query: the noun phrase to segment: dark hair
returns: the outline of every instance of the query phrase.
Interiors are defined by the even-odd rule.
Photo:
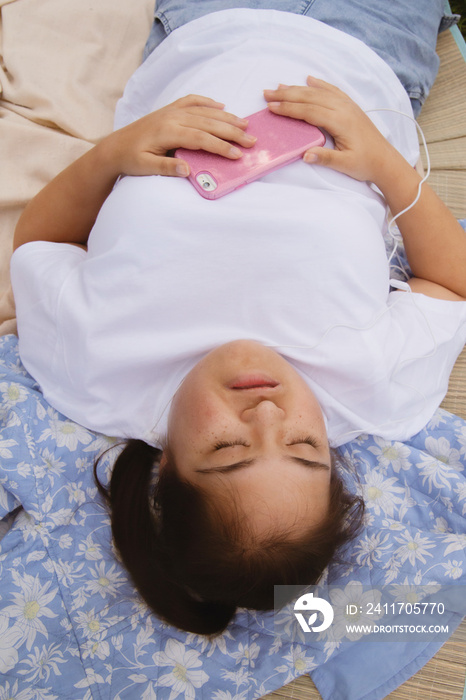
[[[223,631],[239,607],[261,610],[272,610],[274,603],[274,585],[299,585],[316,583],[338,548],[354,537],[362,523],[364,506],[361,498],[348,493],[336,468],[332,465],[329,508],[324,520],[299,536],[276,525],[267,534],[255,535],[231,490],[210,492],[181,478],[170,455],[154,485],[154,471],[163,453],[140,440],[130,440],[115,462],[108,492],[98,480],[95,465],[94,472],[99,490],[110,506],[112,529],[115,544],[135,586],[149,607],[160,617],[181,629],[200,634],[213,635]]]

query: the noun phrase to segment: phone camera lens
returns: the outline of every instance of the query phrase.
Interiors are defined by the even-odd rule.
[[[196,179],[201,188],[209,192],[214,190],[217,188],[217,184],[213,177],[208,173],[200,173],[196,175]]]

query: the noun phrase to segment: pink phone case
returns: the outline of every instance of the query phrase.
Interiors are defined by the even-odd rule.
[[[318,128],[300,120],[274,114],[267,108],[248,117],[249,122],[246,131],[257,137],[256,143],[250,148],[239,147],[244,154],[239,160],[233,160],[201,150],[195,151],[182,148],[176,150],[175,156],[183,159],[190,165],[189,179],[199,194],[208,199],[216,199],[275,170],[300,158],[307,149],[316,146],[322,146],[325,142],[325,136]]]

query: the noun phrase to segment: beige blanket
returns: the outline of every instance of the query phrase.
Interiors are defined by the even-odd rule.
[[[152,21],[154,0],[35,0],[0,0],[1,23],[0,50],[0,334],[15,332],[14,305],[9,286],[9,264],[14,228],[24,205],[54,176],[112,130],[114,109],[128,79],[141,62],[142,52]]]

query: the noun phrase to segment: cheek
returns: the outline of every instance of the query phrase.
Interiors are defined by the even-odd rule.
[[[324,420],[321,408],[314,396],[304,395],[296,399],[295,408],[296,412],[302,420],[307,421],[313,424],[317,427],[319,425],[324,424]]]
[[[324,443],[327,439],[327,426],[326,419],[317,400],[314,396],[304,395],[299,403],[296,407],[297,413],[299,416],[299,420],[303,422],[310,430],[316,432]]]
[[[169,435],[171,439],[179,440],[186,444],[196,442],[203,438],[211,438],[214,433],[218,430],[221,422],[221,414],[219,405],[215,398],[210,397],[205,393],[199,393],[185,392],[184,394],[176,398],[173,403],[169,418]]]

